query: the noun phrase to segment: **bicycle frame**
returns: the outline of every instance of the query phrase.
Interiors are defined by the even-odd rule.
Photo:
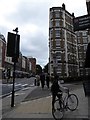
[[[52,109],[52,114],[55,119],[59,119],[57,118],[59,116],[60,119],[63,118],[64,114],[65,111],[70,110],[73,111],[77,109],[77,106],[78,106],[78,97],[76,95],[69,92],[69,89],[66,90],[65,94],[66,93],[65,96],[63,96],[64,92],[62,92],[62,96],[60,98],[59,97],[55,100],[55,103],[54,103],[55,104],[55,108],[54,109],[55,111],[53,111],[53,109]],[[60,92],[58,92],[58,95],[60,94]],[[60,116],[59,116],[59,112],[60,112]],[[59,105],[57,106],[57,105]],[[59,106],[59,107],[58,106]],[[55,112],[56,111],[56,112]]]
[[[63,110],[67,110],[66,111],[68,110],[67,100],[70,94],[70,92],[68,88],[66,92],[65,91],[66,94],[64,98],[63,97],[64,92],[62,92],[62,97],[58,99],[60,99],[60,100],[63,104]]]

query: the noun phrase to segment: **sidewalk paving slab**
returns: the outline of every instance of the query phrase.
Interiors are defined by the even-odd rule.
[[[15,107],[12,111],[7,113],[3,115],[3,118],[53,118],[52,113],[52,109],[51,105],[52,107],[51,103],[52,99],[51,96],[47,96],[49,97],[45,97],[29,101],[23,102],[19,105]],[[88,99],[89,98],[85,97],[84,93],[83,86],[81,88],[73,91],[71,92],[74,93],[78,96],[79,101],[79,105],[76,111],[66,111],[64,117],[65,118],[82,118],[82,120],[85,118],[86,119],[90,120],[89,117],[89,112]]]

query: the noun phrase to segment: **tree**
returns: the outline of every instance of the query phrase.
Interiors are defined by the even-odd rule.
[[[42,68],[38,63],[36,66],[36,74],[41,74],[42,70]]]
[[[48,62],[44,67],[44,72],[47,73],[48,73]]]

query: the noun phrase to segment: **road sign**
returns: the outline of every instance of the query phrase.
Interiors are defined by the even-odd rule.
[[[15,57],[15,56],[19,57],[19,47],[20,39],[20,35],[17,35],[17,43],[16,40],[16,34],[8,32],[7,45],[7,56],[11,57]],[[15,51],[15,46],[16,48],[16,54]]]
[[[73,19],[74,29],[74,31],[84,30],[90,28],[90,15],[86,15],[78,17],[77,17]]]

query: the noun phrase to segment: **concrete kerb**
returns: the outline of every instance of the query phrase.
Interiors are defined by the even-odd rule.
[[[52,118],[51,109],[51,96],[48,97],[42,98],[35,100],[30,101],[21,103],[21,104],[14,109],[9,113],[3,116],[3,117],[8,118],[16,118],[17,115],[17,118],[23,118],[21,117],[28,118]],[[77,110],[73,112],[66,112],[65,117],[66,118],[88,118],[88,98],[86,98],[84,94],[83,87],[78,90],[75,90],[71,92],[74,93],[78,96],[79,100],[79,105]]]

